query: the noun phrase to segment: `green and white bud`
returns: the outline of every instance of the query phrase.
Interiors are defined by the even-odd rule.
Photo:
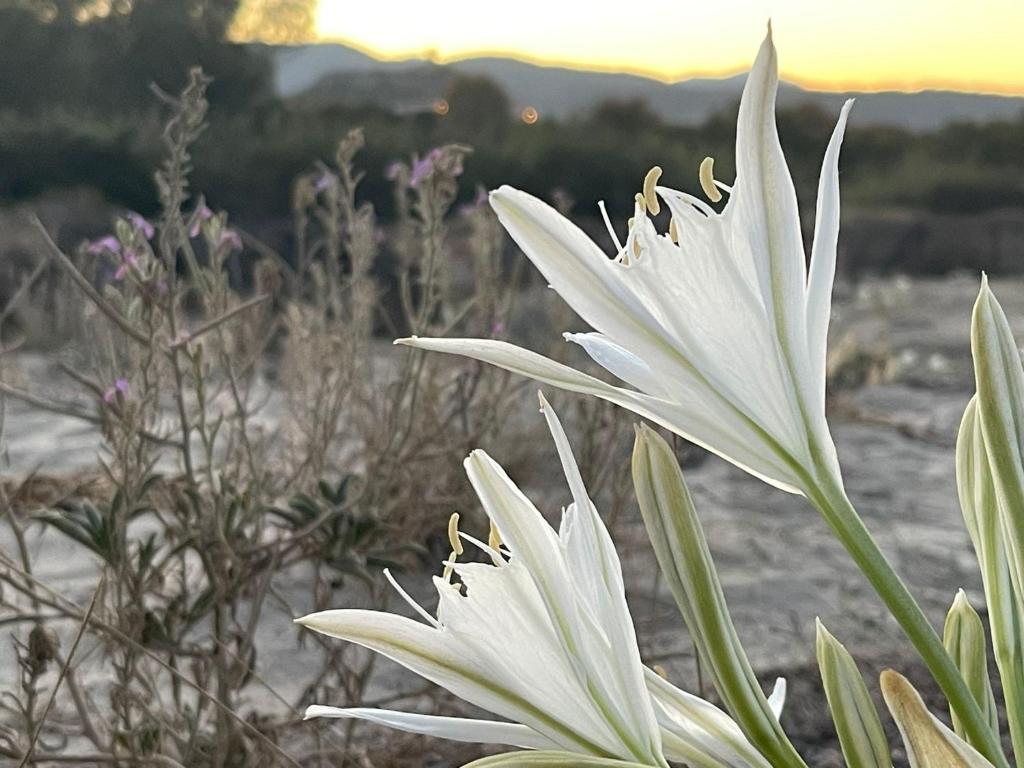
[[[984,278],[972,317],[972,348],[978,392],[966,408],[957,439],[956,469],[959,498],[965,522],[981,568],[988,612],[994,660],[999,671],[1015,754],[1024,754],[1024,635],[1024,611],[1020,588],[1024,567],[1019,544],[1024,533],[1021,452],[1021,389],[1024,384],[1024,372],[1004,313]]]
[[[891,768],[892,763],[888,744],[879,716],[863,679],[850,653],[825,627],[820,620],[816,620],[816,654],[824,689],[846,763],[849,768]]]
[[[983,438],[1003,531],[1004,544],[1013,583],[1019,595],[1024,587],[1024,371],[1018,349],[1005,314],[988,285],[987,278],[983,278],[981,289],[973,311],[971,336],[977,391],[977,417]]]
[[[982,621],[967,599],[962,588],[957,594],[946,617],[943,636],[944,645],[957,666],[994,733],[998,734],[998,716],[988,674],[985,632]],[[962,738],[966,738],[960,719],[952,710],[951,715],[954,731]]]
[[[632,462],[633,480],[639,506],[662,573],[674,597],[696,647],[698,656],[726,708],[751,742],[775,766],[803,766],[803,762],[785,734],[754,673],[734,627],[708,546],[691,497],[675,456],[669,444],[648,426],[642,424],[637,430]]]

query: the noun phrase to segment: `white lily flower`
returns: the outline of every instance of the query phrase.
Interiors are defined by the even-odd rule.
[[[498,464],[482,451],[474,451],[464,462],[469,478],[502,543],[484,544],[464,534],[455,534],[486,552],[492,563],[462,562],[453,556],[445,571],[459,576],[460,585],[435,576],[439,602],[436,619],[398,588],[426,623],[384,612],[361,610],[329,610],[297,619],[304,626],[363,646],[388,657],[473,704],[511,722],[434,716],[364,708],[309,707],[307,717],[358,718],[406,731],[462,741],[493,743],[531,749],[558,750],[667,768],[666,758],[705,768],[768,768],[768,762],[749,744],[736,724],[720,709],[671,685],[643,667],[624,592],[621,566],[610,537],[587,492],[558,419],[542,397],[542,409],[552,433],[573,498],[556,532]]]
[[[720,213],[692,195],[652,184],[658,175],[653,170],[638,201],[626,243],[612,260],[576,226],[539,199],[505,185],[490,194],[491,204],[509,233],[558,293],[595,331],[565,335],[630,388],[614,386],[514,345],[492,340],[410,338],[397,343],[469,356],[568,390],[597,396],[627,408],[716,453],[777,487],[802,493],[824,473],[839,482],[839,470],[825,417],[825,358],[839,222],[838,157],[851,101],[845,103],[825,155],[820,181],[810,273],[806,269],[796,195],[779,141],[774,114],[778,78],[776,52],[769,29],[742,94],[737,135],[735,185],[715,185],[707,162],[700,172],[706,192],[731,191],[729,200]],[[659,209],[655,191],[672,214],[671,234],[658,234],[646,212]]]

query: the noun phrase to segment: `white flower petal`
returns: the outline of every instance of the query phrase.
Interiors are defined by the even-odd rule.
[[[455,571],[465,586],[465,595],[439,577],[434,579],[440,598],[438,613],[450,644],[458,648],[471,648],[475,656],[487,659],[489,676],[495,683],[532,701],[544,702],[545,713],[575,732],[587,735],[589,740],[607,753],[615,753],[618,741],[592,707],[579,705],[592,697],[576,671],[576,659],[567,657],[563,643],[550,619],[533,579],[522,561],[514,558],[500,569],[484,563],[454,563]]]
[[[450,641],[444,630],[437,630],[407,618],[382,612],[352,609],[322,611],[297,619],[298,623],[321,633],[356,643],[387,657],[467,701],[502,717],[528,726],[566,747],[590,754],[602,754],[606,752],[588,741],[586,737],[559,721],[517,692],[496,682],[492,674],[493,659],[479,657],[472,645],[459,645]]]
[[[653,367],[684,374],[691,366],[675,343],[674,335],[662,327],[658,319],[624,280],[629,270],[622,264],[607,257],[586,234],[552,207],[532,195],[504,185],[490,194],[491,204],[505,228],[558,294],[592,327],[644,359]]]
[[[777,678],[772,692],[768,698],[768,704],[776,719],[780,718],[785,704],[787,689],[786,678]]]
[[[657,707],[659,721],[664,729],[679,738],[691,748],[720,764],[732,767],[769,768],[770,764],[748,741],[736,723],[724,712],[705,700],[681,690],[648,669],[645,674],[648,689]],[[666,756],[672,759],[687,759],[683,754],[673,753],[670,747],[671,741],[666,741]]]
[[[471,339],[441,339],[412,337],[395,343],[423,349],[461,355],[492,364],[565,390],[599,397],[627,409],[664,427],[719,455],[769,484],[792,493],[801,493],[790,464],[754,425],[701,390],[681,388],[677,395],[685,402],[673,402],[614,386],[562,364],[503,341]]]
[[[540,395],[541,409],[553,438],[574,498],[573,504],[566,510],[560,537],[571,580],[596,622],[581,640],[607,639],[607,648],[603,649],[591,642],[591,676],[600,680],[605,688],[605,696],[620,709],[628,720],[626,726],[629,732],[651,734],[651,742],[646,748],[653,755],[661,755],[661,745],[654,711],[648,695],[634,627],[626,600],[621,565],[610,535],[587,492],[561,423],[544,397]]]
[[[601,333],[564,333],[565,339],[581,346],[597,364],[631,386],[645,393],[668,399],[670,395],[668,384],[657,376],[646,362],[602,334]]]
[[[752,260],[757,270],[762,296],[775,325],[784,351],[794,365],[793,374],[798,380],[805,372],[799,362],[806,361],[806,325],[805,310],[806,266],[796,195],[779,139],[775,118],[775,104],[778,81],[777,55],[769,29],[745,85],[741,99],[737,130],[736,157],[737,177],[725,214],[736,228],[733,247],[739,256]]]
[[[831,299],[836,268],[837,245],[840,222],[840,208],[838,163],[842,141],[853,99],[845,102],[825,153],[819,181],[815,225],[807,290],[807,309],[808,351],[813,377],[811,391],[815,398],[824,402],[825,388],[827,336],[831,312]]]
[[[305,719],[318,718],[359,719],[403,731],[461,742],[504,745],[528,749],[561,749],[559,745],[522,724],[475,719],[435,716],[372,708],[342,708],[319,705],[312,705],[306,709]]]

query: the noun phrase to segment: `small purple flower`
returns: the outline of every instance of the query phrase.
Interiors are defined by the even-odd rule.
[[[152,223],[148,221],[145,217],[134,211],[130,211],[125,215],[127,220],[136,231],[142,233],[147,240],[151,240],[155,233],[155,229]]]
[[[126,396],[129,389],[129,384],[126,378],[117,378],[111,388],[107,389],[103,396],[104,403],[112,403],[118,395]]]
[[[404,164],[398,161],[394,161],[387,166],[385,170],[385,178],[392,181],[397,180],[402,172]]]
[[[231,249],[241,251],[243,247],[242,239],[236,230],[229,228],[225,228],[221,233],[218,242],[219,246],[226,246]]]
[[[460,214],[465,215],[469,215],[478,211],[484,208],[488,201],[488,194],[485,188],[478,187],[477,193],[472,201],[464,204],[459,209]]]
[[[504,333],[506,329],[506,324],[502,321],[497,321],[492,327],[492,335],[500,335]]]
[[[214,217],[214,212],[204,203],[194,212],[193,217],[194,222],[188,234],[192,238],[198,237],[201,232],[202,223],[209,220]]]
[[[317,192],[322,192],[334,186],[338,183],[338,179],[336,175],[328,170],[324,170],[317,179],[315,183],[315,188]]]
[[[131,249],[126,249],[121,257],[122,261],[114,275],[114,279],[118,281],[123,280],[127,275],[130,269],[138,266],[138,257],[135,251]]]
[[[119,254],[121,251],[121,245],[117,238],[111,235],[108,235],[97,240],[90,242],[87,248],[87,252],[91,255],[98,255],[108,253]]]
[[[409,186],[413,188],[417,187],[433,172],[435,164],[441,156],[441,150],[438,148],[433,148],[423,159],[417,159],[413,164],[409,180]]]

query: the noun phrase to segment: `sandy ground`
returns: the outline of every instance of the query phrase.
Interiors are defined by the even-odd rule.
[[[957,588],[965,588],[976,607],[981,608],[980,580],[958,508],[953,470],[953,444],[960,417],[973,388],[969,348],[969,317],[977,287],[976,278],[955,277],[939,281],[877,281],[838,291],[835,337],[853,332],[864,350],[886,350],[892,362],[891,380],[840,394],[833,407],[832,424],[850,498],[931,618],[939,625]],[[821,519],[801,498],[773,490],[712,456],[687,472],[739,631],[766,686],[777,673],[791,677],[791,694],[784,722],[816,765],[836,764],[835,741],[824,719],[823,702],[813,666],[814,619],[817,615],[873,674],[888,663],[923,681],[898,630]],[[638,514],[626,514],[616,529],[642,649],[649,660],[664,664],[673,679],[696,690],[698,685],[690,644],[667,591],[660,585]],[[37,414],[16,403],[9,403],[4,427],[11,474],[36,468],[59,473],[91,462],[97,447],[92,429],[74,421]],[[258,672],[286,700],[296,700],[314,648],[299,647],[289,612],[274,608],[263,617],[258,643],[263,649]],[[57,534],[32,530],[40,577],[84,601],[94,585],[95,567]],[[552,461],[540,461],[532,493],[543,509],[556,511],[567,497]],[[1024,339],[1024,281],[1000,281],[993,285],[1017,332]],[[372,692],[391,691],[417,682],[390,663],[381,663]],[[302,611],[301,573],[279,579],[278,588]],[[427,596],[428,573],[406,575],[403,580],[417,595]],[[256,684],[250,696],[254,708],[281,706]],[[11,682],[11,665],[0,663],[0,690]],[[11,552],[12,542],[6,528],[0,527],[0,550]],[[10,640],[0,637],[0,657],[10,653]],[[338,607],[359,598],[339,593]]]

